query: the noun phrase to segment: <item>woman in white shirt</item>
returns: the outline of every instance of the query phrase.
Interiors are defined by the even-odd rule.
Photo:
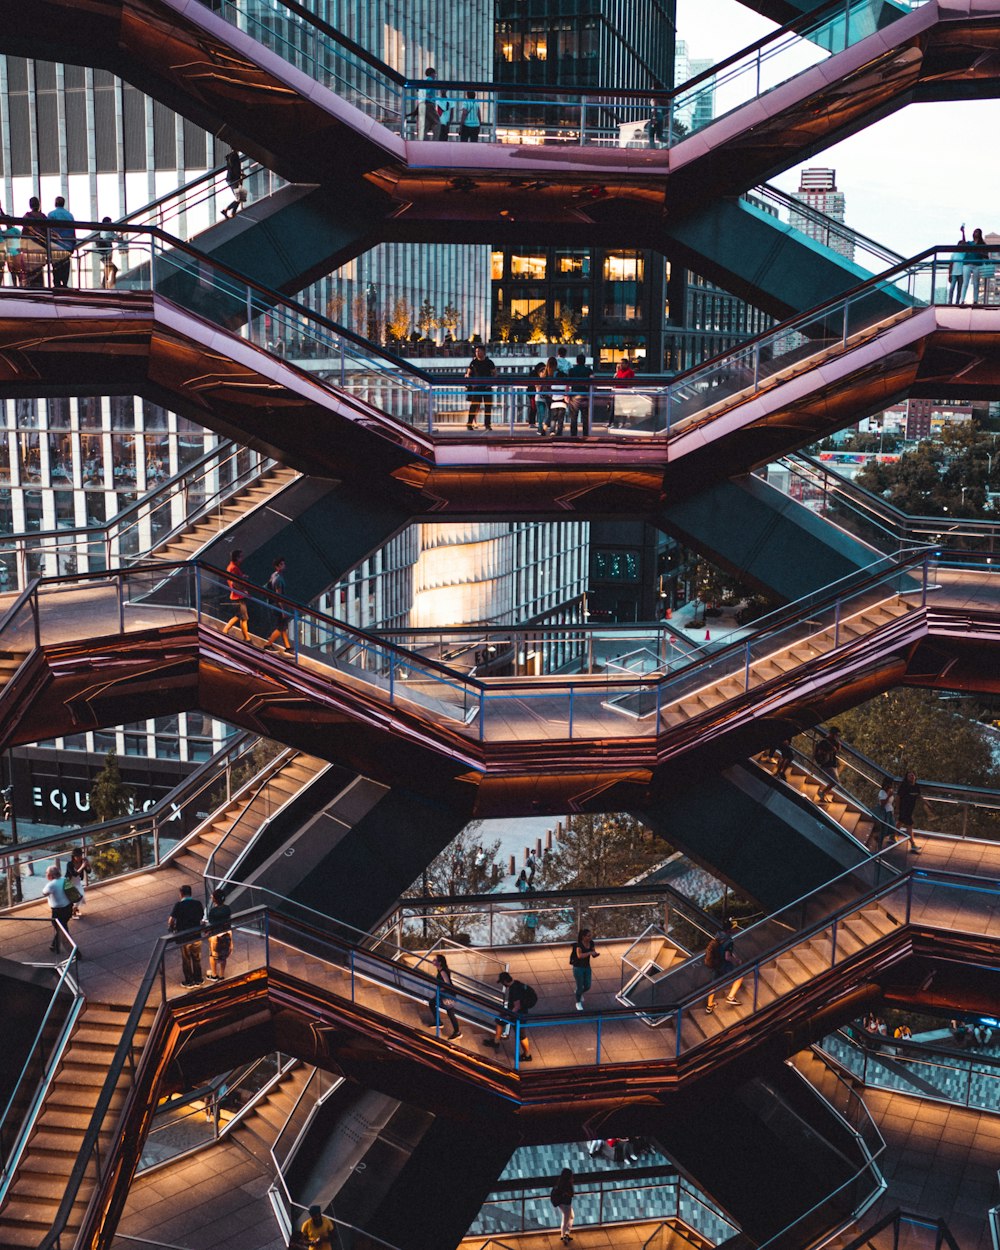
[[[878,806],[879,824],[875,832],[876,850],[881,850],[887,837],[895,839],[896,825],[894,812],[895,792],[895,784],[893,778],[886,776],[883,781],[882,786],[878,794]]]

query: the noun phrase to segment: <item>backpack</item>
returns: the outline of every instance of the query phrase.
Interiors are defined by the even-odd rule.
[[[711,969],[716,970],[721,969],[725,962],[722,951],[722,942],[719,937],[713,937],[710,941],[704,953],[704,964]]]
[[[569,960],[570,966],[579,966],[580,961],[578,959],[576,955],[576,944],[572,944],[570,953]]]
[[[538,1001],[538,997],[534,988],[521,982],[522,990],[520,997],[520,1003],[522,1011],[530,1010],[536,1006]]]

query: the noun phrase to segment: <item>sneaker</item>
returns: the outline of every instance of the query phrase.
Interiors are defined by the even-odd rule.
[[[828,803],[832,803],[833,799],[832,795],[825,795],[821,797],[821,802]]]
[[[714,1014],[714,1006],[706,1005],[704,1009],[707,1014]]]
[[[583,1012],[583,1004],[580,1000],[575,1003],[575,1007],[578,1012]]]
[[[482,1044],[487,1047],[494,1049],[494,1050],[499,1049],[500,1044],[495,1038],[482,1038]]]
[[[534,1057],[530,1054],[521,1054],[521,1062],[532,1062]]]
[[[918,854],[922,852],[922,848],[915,846],[911,846],[909,853],[913,853]]]
[[[458,1039],[462,1037],[463,1035],[461,1031],[455,1031],[449,1035],[448,1040],[453,1041]]]
[[[501,1038],[505,1039],[508,1038],[510,1034],[510,1025],[505,1025],[502,1030]]]
[[[739,1005],[741,1001],[737,998],[727,997],[725,1001],[731,1005]]]

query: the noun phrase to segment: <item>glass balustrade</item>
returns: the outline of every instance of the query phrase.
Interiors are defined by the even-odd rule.
[[[693,133],[868,37],[886,25],[887,9],[877,0],[834,0],[727,59],[668,93],[613,89],[565,90],[443,80],[407,81],[315,16],[277,0],[216,0],[211,10],[286,63],[285,79],[305,92],[312,82],[318,82],[373,119],[408,138],[457,139],[462,106],[470,89],[478,106],[481,141],[528,146],[558,143],[649,149],[673,146]],[[702,100],[711,96],[712,108],[701,108]],[[901,18],[905,11],[896,8],[887,12]],[[299,85],[290,69],[305,76]]]
[[[304,672],[336,682],[342,693],[396,708],[456,742],[572,741],[605,738],[654,740],[692,718],[715,717],[758,687],[782,680],[793,670],[890,627],[897,634],[907,618],[921,611],[930,595],[937,610],[990,609],[995,570],[971,559],[891,560],[888,573],[846,579],[839,597],[836,585],[765,618],[753,634],[668,672],[623,676],[615,669],[579,676],[493,678],[468,675],[288,601],[293,658]],[[6,650],[26,657],[35,647],[85,637],[121,636],[197,620],[214,630],[231,615],[230,582],[224,574],[194,562],[182,565],[146,565],[112,573],[43,581],[11,606],[0,627]],[[253,630],[262,639],[269,631],[277,600],[247,583],[244,587]]]

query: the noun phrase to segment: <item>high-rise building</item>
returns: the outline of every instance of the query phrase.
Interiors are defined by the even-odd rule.
[[[836,186],[836,171],[829,168],[812,167],[801,169],[799,186],[793,197],[808,207],[838,222],[845,222],[845,194]],[[832,233],[810,214],[790,211],[790,225],[848,259],[854,259],[854,243],[845,235]]]

